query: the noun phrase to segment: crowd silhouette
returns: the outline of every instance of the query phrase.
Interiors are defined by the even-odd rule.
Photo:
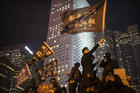
[[[101,61],[101,63],[98,62],[94,63],[93,62],[95,58],[93,54],[103,41],[103,37],[89,52],[89,49],[86,47],[82,50],[83,54],[81,61],[81,63],[83,70],[81,74],[78,68],[81,65],[78,62],[74,64],[74,68],[73,66],[70,73],[68,76],[69,76],[68,83],[68,89],[69,93],[135,93],[135,91],[131,88],[123,84],[123,83],[119,76],[114,74],[114,69],[119,69],[118,63],[112,59],[111,58],[111,54],[109,53],[105,53],[105,55]],[[94,68],[95,68],[98,63],[101,66],[100,67],[104,68],[104,70],[102,74],[102,78],[99,79],[96,75],[97,71],[97,68],[95,71]]]
[[[96,59],[95,58],[93,54],[103,41],[104,41],[102,37],[101,39],[89,52],[89,49],[87,47],[83,48],[82,53],[83,51],[83,55],[81,59],[81,65],[83,69],[82,72],[80,72],[79,67],[80,66],[80,62],[76,62],[72,68],[71,69],[70,73],[66,72],[65,73],[68,77],[68,81],[67,79],[68,85],[68,90],[64,87],[61,88],[58,83],[56,79],[55,78],[51,78],[50,81],[50,85],[53,91],[44,92],[47,93],[136,93],[133,89],[129,87],[124,84],[119,76],[119,75],[114,74],[114,69],[119,69],[118,63],[112,59],[111,58],[111,54],[109,53],[105,53],[105,57],[104,55],[103,58],[100,63],[98,62],[92,62]],[[97,69],[95,69],[95,68],[98,63],[100,67],[104,68],[101,78],[97,77]]]

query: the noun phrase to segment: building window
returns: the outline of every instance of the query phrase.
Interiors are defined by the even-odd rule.
[[[65,11],[67,9],[67,5],[65,5]]]
[[[51,59],[48,60],[51,62]]]
[[[67,84],[65,84],[65,87],[67,87]]]
[[[59,47],[59,45],[55,46],[58,47]]]
[[[59,80],[60,80],[60,77],[56,78]]]
[[[54,61],[56,59],[53,58],[52,60]]]
[[[68,8],[70,8],[70,4],[68,4]]]
[[[68,66],[66,63],[65,67],[67,68]]]
[[[62,69],[62,73],[64,70],[65,69]]]
[[[58,9],[61,11],[61,8]]]
[[[64,9],[64,5],[62,8],[62,12]]]
[[[60,86],[63,87],[63,85]]]
[[[54,45],[54,50],[56,48]]]

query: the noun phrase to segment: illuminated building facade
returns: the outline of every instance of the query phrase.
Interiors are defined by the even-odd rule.
[[[73,35],[72,40],[72,47],[71,45],[72,51],[72,65],[77,62],[79,62],[80,64],[82,56],[83,55],[82,50],[84,47],[88,47],[90,51],[94,46],[94,33],[92,32],[83,32],[81,33],[80,33]],[[73,0],[73,9],[77,9],[89,6],[88,2],[85,0]],[[82,67],[80,67],[81,72],[82,71]]]
[[[85,0],[52,0],[50,15],[48,31],[47,40],[48,45],[54,50],[55,54],[45,59],[44,64],[44,65],[56,59],[60,60],[59,61],[59,71],[58,69],[59,75],[56,77],[61,87],[67,87],[67,82],[66,82],[68,78],[64,73],[65,71],[70,72],[71,69],[74,63],[79,62],[81,62],[82,53],[82,49],[85,47],[89,47],[90,50],[94,45],[94,35],[92,32],[88,32],[80,33],[73,35],[67,34],[61,35],[60,33],[62,30],[61,26],[62,22],[61,20],[60,13],[64,11],[69,10],[81,8],[88,6],[89,6],[88,2]],[[50,78],[47,78],[45,83],[49,83]],[[82,68],[79,69],[82,70]]]
[[[129,26],[127,29],[128,33],[129,33],[132,44],[132,48],[134,53],[132,54],[134,54],[135,64],[136,68],[137,76],[138,77],[140,78],[140,35],[138,27],[138,25],[131,25],[133,26]]]
[[[135,76],[135,72],[137,72],[132,68],[136,67],[134,65],[135,60],[134,62],[134,58],[133,54],[134,56],[132,48],[131,44],[132,45],[131,41],[129,37],[129,34],[127,33],[124,33],[120,34],[120,35],[117,42],[117,47],[121,50],[119,51],[118,51],[120,55],[119,57],[120,61],[121,64],[122,62],[122,68],[123,66],[126,70],[126,73],[130,76]]]
[[[72,45],[72,36],[66,34],[62,36],[60,33],[62,29],[61,26],[62,22],[61,20],[60,13],[63,11],[72,9],[72,1],[70,0],[52,0],[51,8],[50,12],[49,25],[48,29],[47,42],[50,47],[51,45],[52,50],[56,53],[53,55],[52,55],[45,59],[44,64],[45,65],[55,60],[56,58],[58,61],[59,67],[58,69],[59,75],[56,77],[59,83],[60,85],[61,83],[61,87],[66,86],[67,86],[65,81],[67,80],[67,76],[64,73],[64,71],[68,71],[70,70],[71,58],[72,58],[71,53],[71,48],[70,48]],[[49,83],[49,81],[51,77],[46,79],[46,83]]]
[[[140,84],[138,84],[140,81],[140,75],[139,71],[140,73],[139,67],[140,69],[140,36],[138,28],[138,25],[131,25],[133,26],[129,26],[126,31],[126,32],[118,34],[116,37],[116,41],[117,51],[118,62],[120,63],[120,67],[124,67],[126,70],[127,75],[132,77],[132,79],[131,86],[137,89],[140,88]]]
[[[129,33],[132,44],[132,48],[134,56],[133,54],[135,62],[135,68],[132,68],[136,70],[136,75],[134,79],[135,79],[135,83],[133,84],[136,86],[133,86],[137,89],[140,89],[140,32],[137,24],[135,25],[130,26],[127,28],[127,32]]]
[[[5,69],[6,68],[2,65],[3,68],[1,68],[6,70],[4,70],[5,72],[3,73],[8,72],[12,73],[14,74],[5,74],[10,76],[5,76],[8,77],[10,84],[9,83],[5,83],[6,85],[10,87],[9,92],[7,93],[11,92],[9,93],[21,93],[23,90],[20,89],[15,87],[15,81],[13,81],[17,78],[15,77],[25,63],[32,55],[31,56],[27,50],[25,50],[25,45],[23,44],[18,44],[20,45],[15,45],[7,47],[2,48],[0,51],[0,57],[6,56],[7,57],[9,61],[7,62],[9,62],[6,66],[6,67],[8,66],[14,68],[12,69],[16,69],[12,72],[11,72],[7,69]],[[33,65],[29,67],[33,78],[35,78],[36,82],[38,80],[37,77],[37,73],[35,71],[35,66]],[[2,79],[1,79],[2,81],[7,82],[8,82],[8,80]],[[29,83],[25,83],[25,84],[22,85],[25,86]]]
[[[10,63],[8,58],[4,56],[5,57],[0,57],[0,83],[1,81],[0,85],[0,89],[2,92],[3,93],[9,93],[10,91],[11,82],[15,74],[16,70],[14,65]]]

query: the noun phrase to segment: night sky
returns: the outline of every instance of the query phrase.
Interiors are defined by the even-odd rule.
[[[25,43],[26,44],[30,47],[32,51],[34,51],[38,48],[39,48],[43,41],[46,40],[46,37],[48,29],[49,17],[50,7],[51,1],[49,0],[29,0],[25,1],[19,0],[4,0],[2,3],[2,11],[1,16],[2,22],[1,21],[2,25],[3,23],[0,35],[0,48],[4,47],[8,45],[17,44],[21,44]],[[109,0],[106,14],[106,27],[115,30],[119,30],[124,31],[128,25],[139,24],[140,20],[139,0]],[[98,3],[93,0],[88,0],[89,4]]]

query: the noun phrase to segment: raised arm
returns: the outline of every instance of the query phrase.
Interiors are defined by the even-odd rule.
[[[88,52],[91,53],[92,53],[96,51],[96,50],[99,46],[104,40],[102,37],[99,42],[93,47],[91,51]]]

